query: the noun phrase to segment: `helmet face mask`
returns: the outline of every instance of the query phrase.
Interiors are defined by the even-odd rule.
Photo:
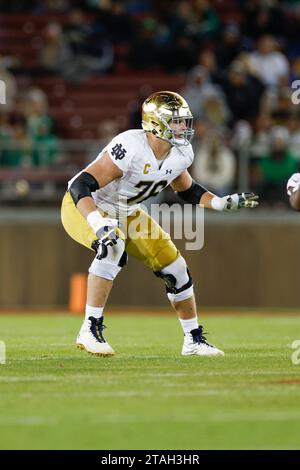
[[[148,97],[143,104],[142,111],[142,126],[144,130],[152,132],[157,137],[168,142],[172,145],[187,145],[191,142],[194,132],[193,127],[193,117],[186,101],[177,93],[166,91],[157,92]]]
[[[178,118],[174,117],[169,121],[168,126],[170,130],[167,131],[170,139],[170,143],[173,145],[188,145],[192,140],[194,134],[193,125],[193,117],[182,117]]]

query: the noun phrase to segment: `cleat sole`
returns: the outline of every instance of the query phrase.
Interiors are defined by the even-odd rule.
[[[211,357],[224,357],[225,355],[226,354],[222,351],[217,352],[213,353],[205,353],[207,354],[200,353],[200,354],[195,351],[182,351],[181,354],[183,356],[194,356]]]
[[[85,350],[89,355],[101,357],[110,357],[114,356],[115,353],[102,353],[89,351],[85,346],[81,344],[76,344],[77,348],[81,350]]]

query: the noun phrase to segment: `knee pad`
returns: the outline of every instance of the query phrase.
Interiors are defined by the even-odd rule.
[[[158,272],[154,272],[155,275],[161,278],[165,281],[167,294],[170,301],[176,302],[188,299],[193,295],[193,289],[192,278],[190,274],[185,261],[183,257],[179,256],[174,262],[166,266]]]
[[[114,280],[115,278],[122,268],[127,262],[127,254],[125,250],[125,243],[122,238],[118,238],[116,245],[107,247],[101,244],[98,240],[93,244],[93,248],[97,253],[89,269],[89,273],[108,280]]]

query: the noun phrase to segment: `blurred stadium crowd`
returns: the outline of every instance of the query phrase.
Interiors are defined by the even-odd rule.
[[[82,165],[89,162],[110,139],[120,131],[141,126],[140,106],[146,96],[157,89],[171,89],[180,92],[190,104],[195,120],[195,161],[192,168],[193,177],[219,195],[248,187],[260,194],[266,206],[286,206],[285,183],[289,176],[300,168],[300,108],[292,99],[294,81],[300,79],[300,2],[296,0],[163,0],[84,0],[78,1],[56,0],[32,1],[18,0],[0,1],[0,79],[6,83],[6,105],[0,104],[0,200],[4,203],[23,204],[45,202],[57,204],[68,178]],[[167,200],[172,200],[171,193],[167,193]]]

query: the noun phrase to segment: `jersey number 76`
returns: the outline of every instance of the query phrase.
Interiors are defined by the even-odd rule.
[[[168,182],[169,181],[163,180],[158,182],[152,181],[141,181],[134,186],[138,188],[142,188],[142,190],[135,196],[128,199],[127,202],[129,204],[135,203],[139,203],[151,197],[155,196],[160,192],[167,186]]]

